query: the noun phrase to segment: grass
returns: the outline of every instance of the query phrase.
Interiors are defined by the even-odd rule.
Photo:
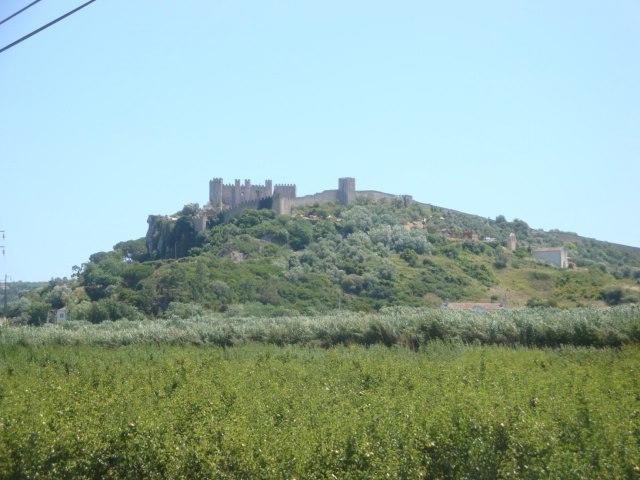
[[[138,345],[115,348],[80,346],[5,346],[0,351],[0,478],[359,478],[640,478],[640,346],[611,349],[574,348],[540,349],[476,346],[434,340],[416,351],[400,348],[350,346],[327,349],[247,344],[234,348]]]
[[[144,343],[152,343],[229,346],[252,342],[279,345],[297,344],[328,347],[336,345],[403,345],[415,349],[427,342],[436,339],[495,345],[553,347],[564,345],[604,347],[640,343],[640,306],[621,306],[607,309],[583,308],[565,310],[548,308],[505,310],[486,313],[418,308],[387,308],[378,313],[337,312],[321,316],[265,317],[249,317],[206,313],[186,319],[177,317],[140,321],[119,321],[94,324],[83,322],[68,322],[40,327],[0,327],[0,346],[21,345],[96,345],[113,346]]]

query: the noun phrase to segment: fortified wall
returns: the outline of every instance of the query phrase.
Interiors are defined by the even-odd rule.
[[[347,177],[338,179],[338,188],[298,197],[296,184],[273,184],[271,180],[266,180],[264,185],[252,185],[250,180],[245,180],[243,185],[238,179],[232,184],[224,184],[222,178],[215,178],[210,181],[209,202],[205,207],[205,211],[210,215],[222,212],[238,213],[246,208],[254,208],[261,203],[265,209],[266,204],[264,200],[271,200],[271,208],[278,214],[290,214],[293,208],[317,204],[338,203],[349,205],[353,203],[359,198],[364,198],[372,200],[390,199],[402,199],[405,204],[412,201],[411,196],[401,195],[395,195],[371,190],[361,191],[356,190],[355,178]]]

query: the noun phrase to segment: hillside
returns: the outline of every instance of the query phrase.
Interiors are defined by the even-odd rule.
[[[245,314],[269,315],[324,312],[339,309],[370,311],[389,306],[440,306],[443,302],[470,301],[502,303],[509,307],[530,306],[553,306],[566,307],[639,302],[640,249],[603,242],[565,232],[534,230],[522,220],[488,219],[434,206],[416,203],[406,205],[399,201],[359,201],[354,205],[324,204],[295,208],[290,215],[277,215],[271,210],[245,210],[227,222],[212,220],[201,234],[196,232],[193,220],[201,212],[197,205],[188,205],[165,223],[159,218],[147,238],[118,243],[111,252],[98,252],[77,270],[72,282],[52,281],[43,289],[27,295],[11,309],[11,316],[29,323],[43,323],[52,310],[66,306],[72,318],[94,321],[173,314],[190,316],[206,310]],[[563,246],[568,252],[572,268],[561,269],[536,262],[530,253],[533,248]],[[510,232],[516,233],[518,245],[514,253],[505,248]]]

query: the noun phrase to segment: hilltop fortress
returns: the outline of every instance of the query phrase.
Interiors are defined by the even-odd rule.
[[[222,178],[213,178],[209,183],[209,201],[201,209],[195,204],[186,206],[183,212],[189,211],[187,218],[196,234],[206,230],[208,221],[219,218],[226,222],[247,209],[272,209],[277,215],[290,215],[293,208],[328,203],[353,204],[357,199],[378,200],[400,200],[405,206],[413,202],[412,197],[408,195],[397,195],[371,190],[356,191],[355,178],[345,177],[338,180],[338,188],[298,197],[296,184],[275,184],[269,179],[262,185],[253,185],[248,178],[242,183],[238,178],[231,184],[225,184]],[[178,247],[172,232],[180,216],[150,215],[147,220],[148,228],[146,239],[148,252],[159,252],[163,255],[178,256]],[[173,255],[169,254],[172,249]]]
[[[298,197],[296,184],[274,184],[268,178],[263,185],[252,185],[250,180],[246,179],[243,184],[238,178],[233,184],[224,184],[223,178],[214,178],[209,183],[209,201],[202,210],[207,218],[222,213],[228,218],[247,208],[269,208],[282,215],[290,214],[293,208],[297,207],[328,203],[339,203],[346,205],[354,203],[356,199],[363,198],[372,200],[389,199],[401,199],[406,205],[412,201],[412,197],[407,195],[395,195],[371,190],[357,191],[355,178],[346,177],[338,179],[338,188]]]

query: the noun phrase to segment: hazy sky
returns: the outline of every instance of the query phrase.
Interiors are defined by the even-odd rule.
[[[116,242],[145,235],[147,214],[175,212],[188,202],[206,202],[210,177],[296,182],[301,195],[336,186],[338,176],[356,176],[357,187],[412,195],[418,200],[490,217],[522,218],[535,228],[559,228],[606,240],[640,246],[640,2],[632,1],[377,2],[373,1],[199,1],[99,0],[82,11],[0,55],[0,230],[7,230],[7,257],[0,267],[16,280],[42,280],[71,274],[71,265],[83,263],[92,252],[110,249]],[[2,46],[85,1],[45,0],[0,28]],[[1,18],[26,5],[28,0],[5,0],[0,3]]]

